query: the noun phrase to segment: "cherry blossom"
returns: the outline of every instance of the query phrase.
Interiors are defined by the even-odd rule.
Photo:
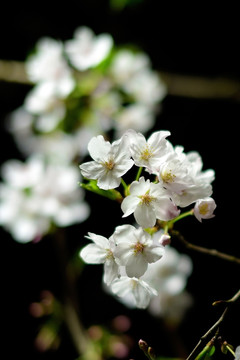
[[[15,240],[19,242],[28,242],[44,236],[50,229],[52,223],[59,227],[63,227],[84,221],[89,216],[89,207],[84,201],[84,194],[82,189],[77,185],[80,178],[79,173],[76,167],[72,165],[52,163],[45,164],[44,160],[41,156],[33,155],[25,163],[15,160],[7,161],[2,167],[2,173],[3,181],[0,185],[0,224],[10,232]]]
[[[63,54],[63,44],[59,41],[47,37],[39,40],[36,45],[36,52],[29,56],[26,62],[26,71],[29,79],[35,83],[43,83],[51,85],[54,89],[54,94],[61,96],[66,96],[74,89],[75,83],[72,73]]]
[[[115,188],[119,186],[121,182],[121,177],[132,167],[134,163],[130,156],[129,152],[127,148],[127,143],[125,138],[123,137],[119,140],[115,141],[111,144],[103,138],[104,137],[100,135],[92,138],[89,143],[88,146],[89,153],[94,160],[94,161],[87,162],[80,165],[81,172],[83,176],[89,179],[98,179],[97,185],[102,189],[111,189]]]
[[[123,217],[129,216],[130,214],[134,213],[135,219],[139,225],[145,228],[154,226],[156,222],[156,219],[167,221],[172,219],[179,215],[179,211],[172,201],[170,199],[165,189],[159,184],[151,183],[149,179],[145,181],[144,177],[140,177],[139,181],[134,181],[130,186],[130,195],[124,198],[121,207],[124,213]]]
[[[202,222],[202,219],[207,219],[211,218],[215,216],[213,213],[216,207],[216,203],[215,203],[214,199],[210,198],[201,199],[197,200],[194,207],[194,214],[197,219],[201,222]]]
[[[113,45],[113,40],[110,34],[101,34],[96,36],[90,28],[83,26],[76,29],[74,33],[74,39],[66,41],[65,46],[65,50],[73,66],[78,70],[83,71],[96,66],[106,58],[110,51]]]
[[[100,235],[95,234],[89,232],[87,238],[93,241],[93,243],[86,246],[82,249],[80,253],[80,257],[87,263],[94,264],[104,264],[104,281],[108,286],[118,275],[118,266],[115,260],[114,254],[114,250],[115,246],[113,238],[111,237],[108,239]]]
[[[146,308],[150,301],[152,296],[157,296],[157,291],[144,281],[135,277],[130,278],[126,276],[124,276],[119,279],[114,280],[112,284],[111,283],[111,288],[112,292],[121,298],[127,296],[132,305],[134,305],[139,308]]]
[[[154,262],[158,260],[163,256],[164,252],[164,248],[159,244],[154,244],[152,240],[150,235],[141,228],[136,228],[131,225],[123,225],[117,227],[114,232],[113,236],[116,246],[114,253],[115,257],[120,265],[125,266],[127,276],[132,277],[138,277],[142,276],[147,269],[149,263]]]
[[[129,139],[131,155],[134,161],[135,165],[142,167],[146,167],[151,173],[154,166],[160,162],[168,150],[167,142],[166,137],[170,135],[170,131],[159,131],[155,132],[150,136],[148,140],[145,139],[144,135],[135,131],[131,129],[131,130],[127,131],[126,135]]]

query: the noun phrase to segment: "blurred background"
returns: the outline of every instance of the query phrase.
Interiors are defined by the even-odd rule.
[[[239,26],[236,8],[219,4],[211,8],[209,4],[198,3],[193,6],[153,0],[117,1],[103,0],[71,1],[64,3],[49,4],[49,2],[4,4],[2,9],[0,59],[24,62],[40,37],[46,36],[64,41],[71,38],[75,29],[83,25],[90,27],[96,34],[110,33],[117,45],[134,44],[147,53],[151,60],[153,69],[158,70],[166,82],[169,90],[161,105],[161,112],[157,115],[153,130],[171,130],[171,142],[175,145],[183,145],[186,151],[197,150],[202,156],[205,169],[213,168],[217,174],[213,186],[213,197],[217,204],[216,217],[201,224],[190,217],[176,226],[190,242],[239,256],[238,221],[238,141],[238,131],[240,108]],[[99,330],[98,325],[117,333],[116,320],[120,314],[125,321],[124,334],[129,337],[131,351],[126,358],[142,359],[144,355],[138,350],[136,343],[141,338],[145,340],[161,355],[176,357],[181,353],[190,353],[201,336],[212,326],[222,313],[224,307],[211,308],[212,301],[231,298],[237,291],[239,284],[239,266],[231,263],[191,251],[176,242],[175,246],[180,252],[192,256],[193,271],[188,281],[187,289],[195,301],[174,334],[166,335],[164,322],[144,311],[129,309],[104,292],[101,287],[101,267],[88,266],[82,270],[80,263],[78,271],[82,274],[76,284],[76,289],[83,323],[86,328],[96,325],[92,332]],[[62,297],[64,290],[58,256],[59,251],[51,235],[47,235],[39,243],[18,244],[5,230],[1,229],[2,278],[1,287],[2,312],[4,320],[1,324],[2,330],[2,352],[7,353],[10,360],[20,355],[26,359],[76,359],[78,355],[66,329],[62,328],[61,339],[54,350],[40,351],[35,347],[35,340],[43,319],[32,317],[30,304],[40,301],[43,289],[53,294],[57,299]],[[96,199],[96,195],[87,192],[86,199],[91,207],[91,215],[85,222],[66,228],[67,250],[72,257],[82,243],[84,235],[89,231],[109,235],[121,216],[117,204],[110,204],[108,199]],[[1,163],[13,158],[23,159],[14,141],[6,128],[6,116],[20,106],[29,90],[30,85],[5,80],[4,73],[0,79]],[[222,335],[235,346],[239,345],[239,334],[235,332],[239,322],[239,307],[233,306],[222,328]],[[103,220],[101,214],[104,210],[105,215]],[[219,359],[226,356],[219,354]]]

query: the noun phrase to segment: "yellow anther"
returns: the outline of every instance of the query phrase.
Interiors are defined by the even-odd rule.
[[[141,203],[145,205],[149,205],[154,199],[154,197],[150,196],[148,192],[145,194],[138,197],[141,199]]]
[[[144,249],[144,244],[143,244],[139,242],[137,242],[134,246],[134,251],[135,255],[140,254],[138,253],[143,253]]]
[[[113,160],[111,158],[110,160],[105,162],[104,165],[108,170],[112,170],[114,168],[115,164]]]
[[[206,203],[202,203],[204,204],[200,204],[199,207],[199,213],[202,215],[206,215],[208,212],[208,204]]]
[[[152,153],[148,146],[144,147],[146,148],[141,152],[141,159],[144,160],[149,160],[149,158],[151,158],[153,154]]]
[[[167,183],[171,183],[175,181],[173,180],[177,177],[174,174],[173,175],[171,170],[168,171],[165,171],[161,173],[161,177],[163,181],[163,182]]]

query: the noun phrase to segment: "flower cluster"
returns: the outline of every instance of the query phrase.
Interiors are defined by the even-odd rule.
[[[22,106],[12,113],[8,122],[10,130],[23,153],[27,155],[36,151],[47,153],[57,150],[59,154],[69,160],[85,156],[88,141],[97,134],[112,130],[119,136],[129,127],[143,132],[147,131],[153,126],[156,112],[160,110],[160,104],[167,92],[166,86],[157,73],[151,67],[151,62],[147,54],[140,50],[134,50],[126,46],[118,47],[110,34],[103,34],[95,35],[90,28],[83,26],[75,30],[73,38],[64,42],[46,37],[39,40],[32,54],[27,57],[25,68],[29,79],[33,86],[27,95]]]
[[[11,234],[16,241],[24,243],[34,240],[37,241],[51,229],[52,225],[63,227],[85,221],[89,214],[89,206],[83,199],[83,190],[78,187],[77,182],[81,179],[77,170],[73,165],[54,164],[52,163],[48,164],[44,163],[43,158],[39,156],[33,155],[24,163],[18,160],[8,160],[2,167],[2,176],[4,181],[0,185],[0,195],[1,199],[0,210],[0,222]]]
[[[161,269],[161,259],[165,252],[165,247],[170,243],[169,226],[182,216],[181,211],[183,207],[194,206],[187,213],[195,216],[200,221],[214,216],[215,202],[212,197],[212,183],[215,174],[211,169],[204,171],[201,156],[196,152],[185,153],[183,147],[174,147],[167,138],[171,133],[167,131],[156,131],[147,139],[141,134],[132,129],[126,131],[119,140],[115,140],[112,144],[100,135],[91,139],[88,145],[89,153],[93,160],[80,165],[82,176],[106,192],[116,190],[122,182],[125,190],[121,200],[121,207],[124,218],[133,215],[138,227],[129,224],[117,226],[109,240],[99,235],[89,233],[89,238],[93,243],[88,245],[81,250],[80,255],[86,263],[104,263],[104,283],[109,286],[113,293],[124,299],[129,298],[138,308],[147,308],[153,296],[157,296],[159,290],[158,265]],[[188,262],[187,269],[173,271],[174,275],[166,286],[171,296],[183,291],[187,276],[191,273],[191,266]],[[122,178],[134,165],[139,168],[135,180],[128,186]],[[158,231],[162,224],[165,232]],[[143,170],[145,170],[145,176],[141,176]]]
[[[71,40],[62,41],[47,37],[41,38],[25,61],[25,68],[30,84],[30,89],[25,98],[22,106],[13,111],[7,118],[7,126],[26,161],[7,161],[2,167],[2,178],[0,198],[0,208],[1,212],[0,223],[13,237],[16,241],[26,242],[41,238],[45,234],[54,226],[67,226],[85,220],[89,211],[83,197],[83,190],[76,184],[81,180],[76,164],[86,155],[88,142],[96,134],[106,134],[107,130],[118,135],[129,127],[143,131],[149,130],[153,124],[155,115],[161,101],[166,93],[166,88],[156,72],[151,69],[150,59],[144,52],[124,46],[118,48],[110,34],[95,35],[90,28],[83,26],[76,29]],[[117,175],[122,176],[126,165],[130,167],[133,161],[127,159],[122,166],[124,155],[116,153],[113,149],[113,156],[119,156],[122,165]],[[28,184],[34,176],[37,182]],[[144,80],[144,87],[139,86]],[[21,187],[17,182],[21,180]],[[105,165],[111,167],[111,163]]]

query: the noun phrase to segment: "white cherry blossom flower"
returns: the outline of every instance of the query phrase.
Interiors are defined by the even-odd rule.
[[[135,164],[140,167],[146,167],[151,173],[153,168],[160,162],[168,150],[167,142],[166,137],[170,135],[170,131],[159,131],[155,132],[150,136],[148,140],[145,139],[144,135],[135,131],[131,129],[125,133],[129,139],[129,143],[131,154]]]
[[[216,204],[214,200],[210,196],[209,198],[201,199],[197,200],[195,205],[194,208],[194,214],[197,219],[201,222],[202,222],[202,219],[206,219],[213,218],[215,215],[213,213],[216,207]]]
[[[159,76],[149,68],[147,68],[137,74],[133,77],[129,79],[126,83],[124,87],[127,93],[132,96],[139,102],[147,105],[152,106],[156,104],[162,100],[166,96],[167,90],[166,85],[161,81]]]
[[[61,227],[70,225],[84,221],[89,216],[89,207],[83,200],[83,190],[77,185],[80,179],[78,169],[71,165],[50,163],[46,164],[41,156],[32,155],[25,163],[13,160],[6,162],[2,167],[2,173],[3,181],[0,185],[0,223],[6,230],[10,232],[15,240],[19,242],[26,242],[33,241],[40,238],[49,231],[51,224]]]
[[[119,279],[114,280],[111,286],[112,292],[121,298],[128,296],[128,302],[131,302],[131,305],[134,305],[139,308],[146,308],[151,300],[152,296],[157,296],[157,291],[144,281],[135,277],[130,278],[126,276],[124,276]]]
[[[151,238],[151,236],[140,227],[138,229],[131,225],[123,225],[117,227],[114,232],[113,236],[116,246],[114,253],[116,260],[119,265],[125,266],[127,276],[132,277],[139,277],[143,275],[147,269],[149,263],[152,263],[158,260],[163,256],[164,252],[164,248],[159,244],[154,244]]]
[[[155,225],[157,219],[167,221],[172,219],[179,215],[179,211],[175,205],[170,199],[168,194],[164,188],[159,184],[151,183],[149,179],[145,180],[143,176],[138,181],[134,181],[130,186],[130,195],[124,198],[121,207],[124,213],[123,217],[128,216],[133,213],[136,220],[138,224],[144,228],[151,227]]]
[[[148,56],[144,53],[140,52],[141,53],[135,53],[132,51],[125,49],[119,51],[115,54],[110,70],[111,74],[115,82],[119,85],[125,86],[129,80],[135,77],[139,73],[145,69],[149,68],[150,64],[150,60]]]
[[[94,161],[87,162],[80,165],[81,172],[83,176],[89,179],[98,179],[97,185],[102,189],[111,189],[115,188],[119,186],[121,182],[121,177],[133,166],[134,162],[130,158],[130,154],[127,147],[127,143],[125,137],[123,137],[119,140],[113,142],[112,144],[104,139],[102,135],[92,138],[89,143],[88,146],[89,153],[94,160]]]
[[[72,40],[68,40],[65,44],[65,50],[73,66],[78,70],[83,71],[96,66],[106,58],[110,51],[113,45],[113,40],[110,34],[101,34],[96,36],[90,28],[83,26],[76,29],[74,33],[74,37]]]
[[[214,179],[214,171],[210,169],[206,171],[202,171],[203,164],[200,155],[196,152],[184,153],[182,147],[173,148],[169,147],[169,151],[165,159],[157,165],[153,171],[154,173],[158,173],[159,182],[168,190],[171,197],[176,205],[181,207],[185,207],[195,202],[199,199],[202,199],[211,196],[212,192],[212,188],[211,183]]]
[[[41,38],[37,43],[36,49],[36,53],[32,54],[26,61],[26,71],[28,76],[30,80],[36,83],[47,83],[51,85],[54,89],[54,94],[61,96],[66,96],[74,89],[75,83],[70,69],[68,65],[66,60],[63,55],[63,44],[59,41],[49,38]]]
[[[104,264],[104,278],[103,276],[104,282],[108,285],[110,285],[114,279],[118,277],[118,266],[115,260],[114,252],[115,245],[112,236],[108,239],[100,235],[95,234],[89,232],[87,238],[94,242],[85,246],[80,252],[80,256],[86,263],[91,264]]]
[[[45,132],[51,131],[56,128],[60,121],[64,118],[66,111],[65,106],[62,100],[55,94],[55,90],[51,83],[44,82],[34,87],[28,94],[25,99],[24,104],[26,110],[30,113],[34,115],[38,115],[35,123],[35,127],[39,130]]]
[[[149,130],[153,126],[155,118],[154,117],[154,113],[150,107],[146,105],[137,102],[129,105],[125,107],[118,112],[115,117],[115,127],[118,135],[122,135],[126,131],[129,129],[133,129],[140,132],[145,132]]]

